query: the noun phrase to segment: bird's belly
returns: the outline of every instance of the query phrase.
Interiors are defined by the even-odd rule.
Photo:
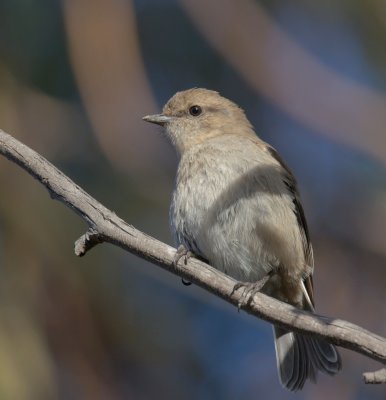
[[[246,281],[255,281],[265,276],[269,271],[283,267],[290,279],[298,280],[304,272],[304,253],[302,240],[293,207],[293,199],[281,179],[275,176],[277,170],[272,170],[260,160],[251,157],[247,159],[242,157],[244,153],[240,153],[240,159],[231,159],[224,154],[220,163],[214,164],[212,159],[203,158],[203,154],[195,154],[191,158],[182,160],[180,166],[170,214],[172,227],[177,243],[183,244],[193,252],[209,261],[212,266],[239,280]]]
[[[259,200],[242,196],[228,196],[225,190],[216,192],[210,189],[210,183],[202,186],[195,185],[196,191],[186,190],[181,193],[177,191],[175,195],[171,216],[171,223],[178,243],[183,244],[196,254],[206,259],[213,266],[238,280],[245,281],[255,281],[265,276],[269,271],[278,266],[278,259],[264,247],[264,229],[258,230],[258,215],[263,216],[269,212],[263,198]],[[206,189],[197,191],[199,187]]]

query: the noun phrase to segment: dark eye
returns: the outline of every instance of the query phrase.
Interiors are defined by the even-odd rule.
[[[189,108],[189,113],[193,116],[195,117],[200,115],[202,113],[202,109],[201,107],[197,105],[194,105]]]

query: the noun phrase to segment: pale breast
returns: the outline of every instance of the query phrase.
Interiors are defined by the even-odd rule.
[[[177,243],[183,244],[198,255],[206,259],[215,267],[240,280],[255,280],[261,278],[270,270],[278,267],[283,263],[295,272],[305,263],[301,239],[294,212],[292,198],[280,176],[280,165],[256,145],[246,139],[229,135],[208,141],[183,155],[179,165],[170,213],[171,226]]]

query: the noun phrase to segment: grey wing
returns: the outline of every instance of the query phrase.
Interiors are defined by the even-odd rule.
[[[268,145],[267,144],[266,149],[270,154],[280,165],[284,171],[284,177],[283,181],[291,194],[294,207],[294,212],[296,216],[299,228],[302,238],[304,254],[307,265],[313,268],[314,264],[313,252],[308,228],[303,208],[301,203],[296,180],[292,173],[283,160],[274,148]],[[304,279],[305,288],[313,306],[314,306],[314,299],[313,280],[312,274]]]

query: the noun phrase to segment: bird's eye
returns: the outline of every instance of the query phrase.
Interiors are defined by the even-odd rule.
[[[202,113],[202,109],[201,107],[197,105],[194,105],[190,107],[189,110],[190,115],[194,116],[194,117],[198,116]]]

